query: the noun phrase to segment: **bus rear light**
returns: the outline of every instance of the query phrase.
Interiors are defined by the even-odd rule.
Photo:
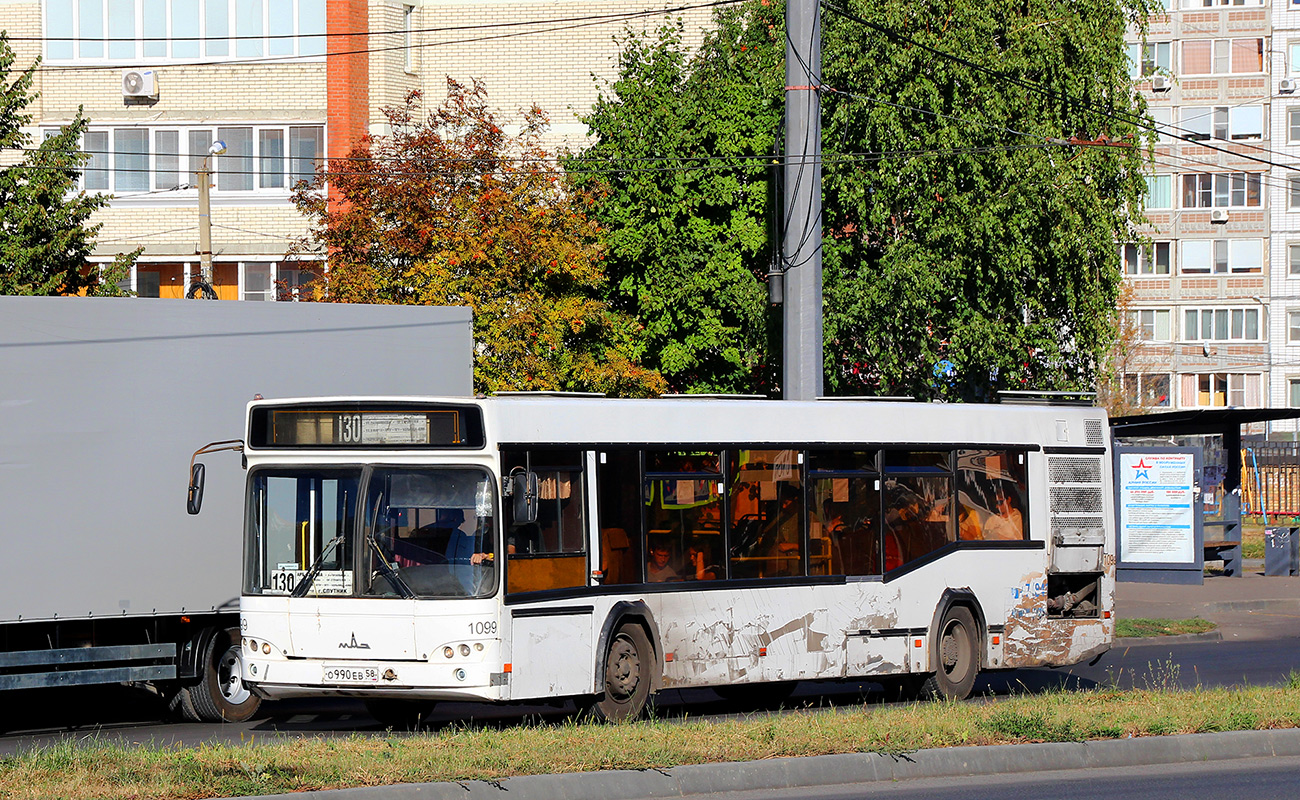
[[[1103,618],[1106,619],[1110,619],[1111,617],[1111,612],[1109,611],[1104,611],[1103,614]]]
[[[765,647],[760,647],[759,650],[759,657],[763,657],[767,655],[767,648]]]
[[[995,634],[992,638],[992,644],[995,645],[999,645],[1000,643],[1000,636],[996,635]]]
[[[914,647],[919,648],[923,647],[923,640],[918,638],[919,639],[915,639],[914,643]]]
[[[666,663],[672,663],[675,659],[675,653],[671,652],[665,654],[664,659]]]
[[[512,663],[505,663],[503,666],[503,673],[507,674],[512,673]]]

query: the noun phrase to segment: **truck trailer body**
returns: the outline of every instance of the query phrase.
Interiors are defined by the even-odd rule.
[[[257,702],[239,683],[238,612],[245,475],[236,452],[208,457],[206,514],[189,516],[183,499],[194,449],[207,442],[242,437],[245,405],[251,398],[366,393],[469,395],[472,390],[472,333],[470,309],[313,303],[266,303],[104,298],[0,297],[0,580],[0,690],[120,682],[155,684],[179,714],[194,719],[241,719],[253,714]]]

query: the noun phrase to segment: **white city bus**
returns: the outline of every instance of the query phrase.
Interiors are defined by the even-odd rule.
[[[1066,405],[947,405],[899,402],[702,399],[625,400],[531,395],[485,398],[318,398],[250,403],[244,451],[248,473],[242,620],[242,680],[263,698],[329,695],[361,697],[380,721],[405,725],[441,700],[512,701],[571,698],[605,720],[637,716],[655,691],[669,687],[713,687],[723,693],[758,684],[775,695],[801,680],[868,679],[956,698],[967,696],[979,670],[1076,663],[1103,654],[1113,639],[1114,535],[1109,434],[1104,410]]]

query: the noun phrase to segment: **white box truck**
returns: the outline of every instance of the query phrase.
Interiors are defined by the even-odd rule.
[[[0,658],[0,691],[104,683],[153,683],[178,714],[193,720],[247,719],[258,702],[240,683],[238,618],[244,473],[236,453],[208,457],[205,514],[188,516],[184,503],[191,455],[204,442],[242,437],[245,407],[251,398],[347,394],[468,395],[472,392],[472,328],[469,308],[89,298],[0,297]]]

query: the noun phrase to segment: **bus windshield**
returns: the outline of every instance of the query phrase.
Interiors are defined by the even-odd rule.
[[[251,478],[248,515],[248,547],[245,592],[256,595],[339,596],[443,598],[488,596],[497,586],[494,542],[496,498],[494,481],[486,470],[470,468],[374,468],[364,482],[361,467],[342,468],[281,468],[257,470]]]
[[[360,590],[361,595],[380,597],[478,597],[493,594],[497,583],[494,541],[496,496],[494,482],[488,472],[478,468],[375,468],[368,483],[361,558],[362,574],[367,576]]]

